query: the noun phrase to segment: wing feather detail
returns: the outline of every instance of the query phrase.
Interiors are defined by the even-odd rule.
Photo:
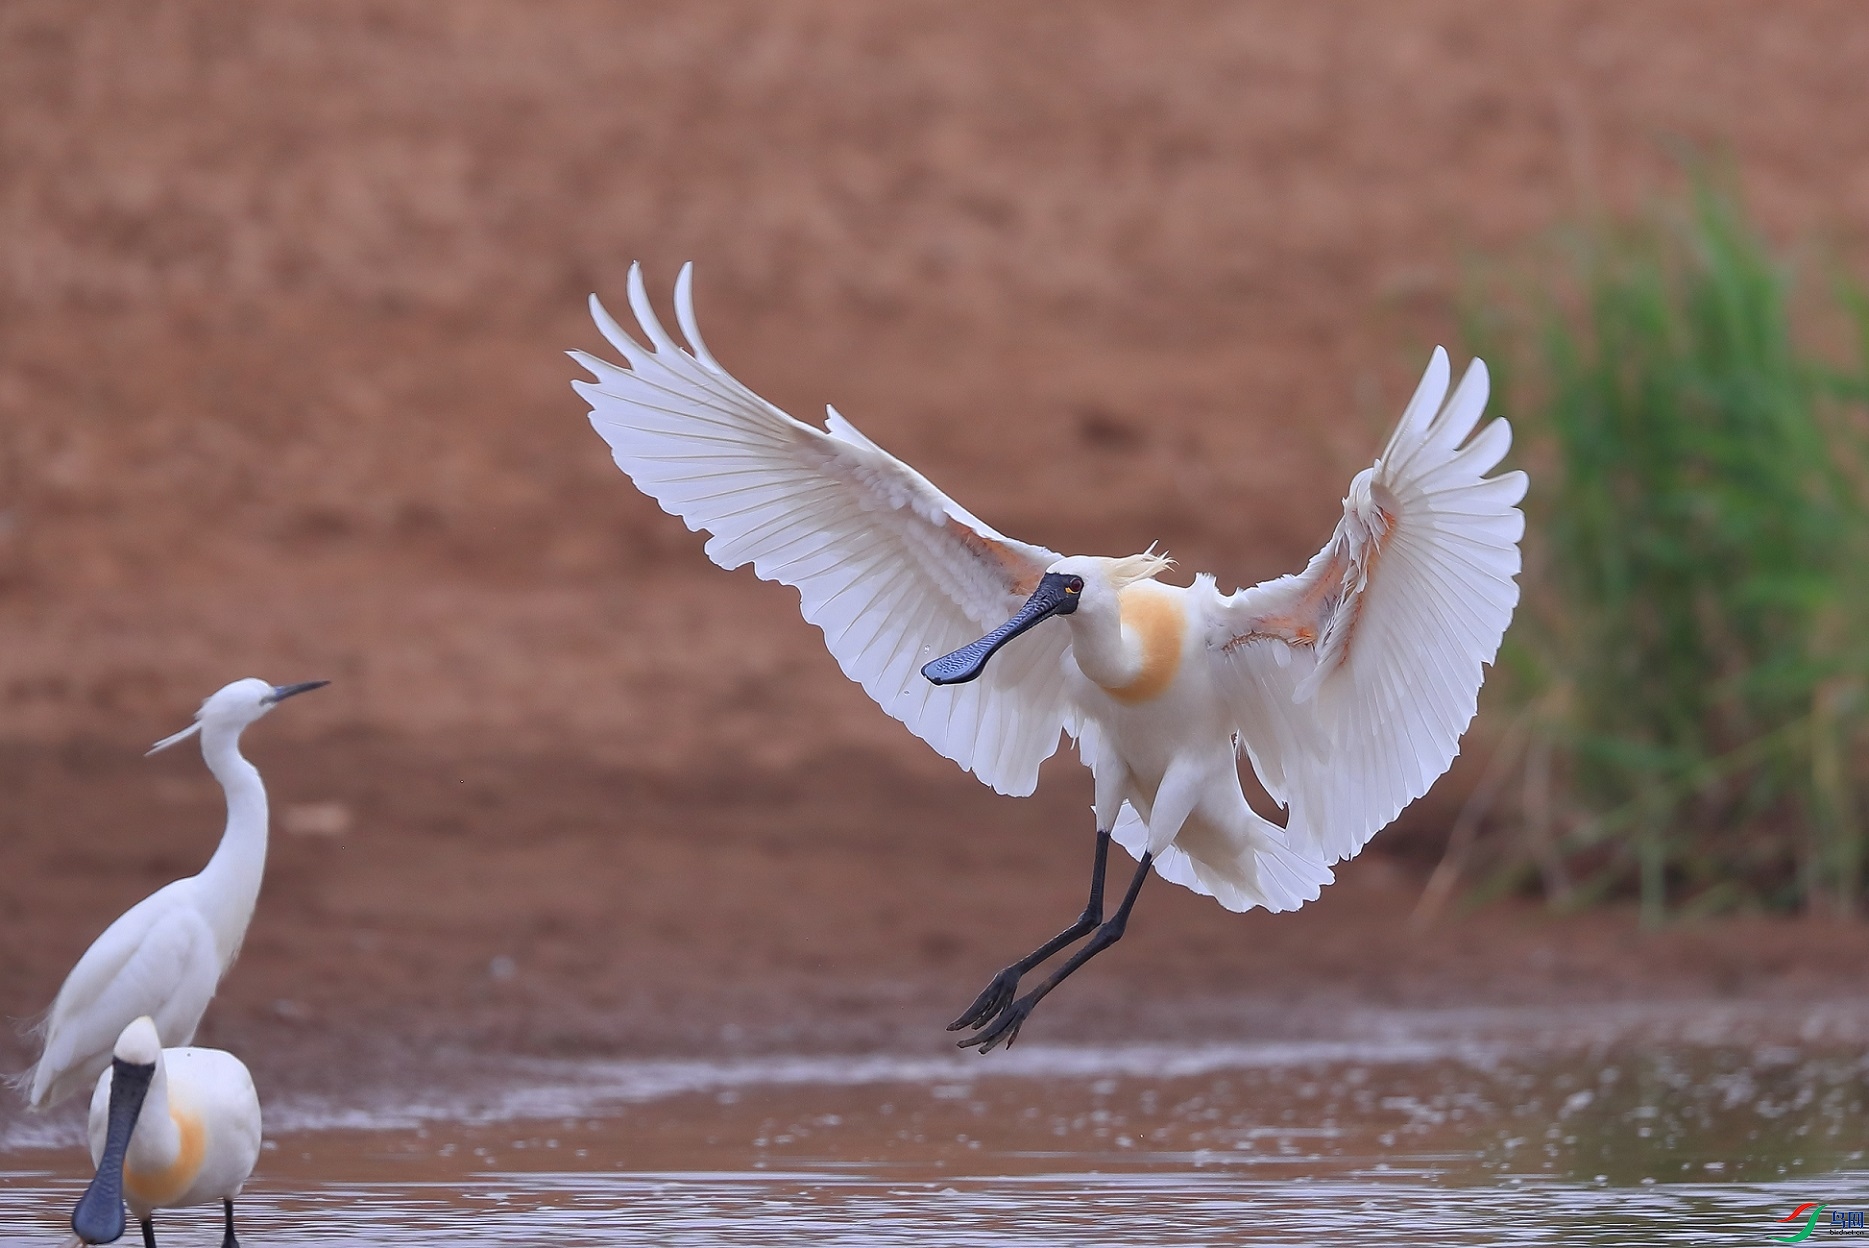
[[[1305,571],[1213,599],[1209,641],[1216,671],[1235,714],[1240,745],[1270,794],[1289,809],[1290,843],[1331,863],[1351,856],[1446,771],[1474,714],[1484,666],[1493,660],[1517,600],[1525,474],[1517,470],[1486,478],[1510,447],[1510,425],[1501,418],[1477,429],[1489,392],[1485,366],[1476,359],[1450,397],[1447,355],[1438,348],[1380,459],[1353,480],[1339,526]]]
[[[631,266],[627,295],[644,344],[591,299],[592,319],[624,364],[571,352],[595,379],[573,382],[620,469],[667,511],[709,536],[704,550],[717,564],[730,569],[751,563],[757,575],[798,589],[804,618],[819,628],[842,670],[910,731],[1001,793],[1024,795],[1035,789],[1039,765],[1055,751],[1070,716],[1062,667],[1070,636],[1065,628],[1038,628],[1012,642],[976,683],[939,689],[919,675],[923,663],[970,642],[1013,615],[1058,553],[1006,537],[984,524],[829,408],[824,430],[799,422],[728,375],[700,338],[693,310],[691,266],[684,266],[675,289],[676,318],[687,347],[678,344],[654,315],[638,266]]]
[[[152,1016],[164,1045],[188,1045],[211,999],[221,973],[211,930],[199,910],[185,900],[193,878],[173,883],[123,914],[92,944],[68,976],[46,1020],[44,1046],[39,1060],[27,1078],[29,1104],[40,1109],[89,1088],[108,1065],[121,1029],[142,1015]]]

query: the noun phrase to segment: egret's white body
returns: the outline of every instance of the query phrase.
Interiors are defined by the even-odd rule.
[[[1486,369],[1476,360],[1450,398],[1448,358],[1438,349],[1380,460],[1353,480],[1337,530],[1304,572],[1224,595],[1206,574],[1184,588],[1159,582],[1166,558],[1067,556],[995,532],[830,410],[824,430],[796,421],[737,382],[709,353],[694,324],[689,268],[676,284],[676,308],[686,350],[658,322],[634,267],[628,297],[647,344],[634,340],[592,299],[594,318],[627,367],[573,352],[597,380],[574,383],[620,468],[667,510],[712,535],[705,550],[718,563],[792,585],[845,673],[919,737],[1002,794],[1027,795],[1066,732],[1095,776],[1097,826],[1162,875],[1234,908],[1295,909],[1451,764],[1516,601],[1524,473],[1485,477],[1510,447],[1509,425],[1497,419],[1474,435],[1487,399]],[[1241,751],[1289,818],[1282,828],[1249,808],[1237,772]],[[1102,838],[1090,904],[1074,935],[1101,910]],[[1011,1001],[991,987],[987,1020]]]
[[[261,1155],[261,1108],[249,1071],[235,1055],[214,1048],[160,1047],[155,1022],[145,1016],[126,1027],[113,1052],[118,1064],[98,1078],[89,1113],[89,1148],[106,1186],[105,1201],[118,1176],[103,1174],[111,1129],[113,1083],[124,1066],[154,1068],[121,1154],[107,1163],[121,1168],[121,1198],[133,1218],[147,1224],[156,1211],[232,1201],[241,1191]],[[230,1202],[226,1241],[232,1242]]]
[[[191,726],[152,747],[151,754],[199,732],[205,761],[225,791],[228,819],[219,845],[202,872],[163,887],[125,912],[88,948],[66,979],[44,1023],[44,1045],[38,1063],[21,1081],[33,1109],[51,1105],[89,1086],[109,1064],[113,1047],[123,1029],[136,1018],[150,1016],[165,1046],[184,1046],[191,1040],[222,976],[236,957],[257,902],[267,852],[268,814],[266,793],[258,771],[239,752],[240,733],[284,698],[326,682],[277,687],[257,679],[244,679],[222,688],[204,702]]]

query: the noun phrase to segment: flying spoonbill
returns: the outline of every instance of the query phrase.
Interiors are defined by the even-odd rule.
[[[126,1229],[125,1204],[139,1221],[145,1248],[155,1248],[153,1212],[221,1201],[224,1215],[223,1248],[239,1248],[233,1225],[233,1201],[251,1174],[261,1150],[261,1114],[257,1095],[247,1067],[230,1053],[210,1048],[162,1047],[155,1022],[147,1015],[131,1022],[116,1040],[111,1068],[98,1078],[89,1112],[89,1142],[97,1173],[74,1209],[70,1224],[81,1244],[114,1243]]]
[[[1068,556],[997,533],[830,409],[823,430],[794,420],[731,377],[706,348],[693,317],[691,265],[680,271],[674,301],[685,349],[658,322],[636,265],[627,292],[644,346],[591,298],[592,316],[625,365],[571,353],[597,380],[573,382],[620,468],[666,510],[711,535],[705,549],[714,562],[792,586],[844,672],[910,731],[1000,793],[1026,796],[1065,732],[1094,773],[1096,841],[1088,904],[1063,932],[1000,972],[949,1030],[971,1027],[981,1052],[1013,1039],[1037,1002],[1088,959],[1120,938],[1149,869],[1235,910],[1297,908],[1332,880],[1331,864],[1351,856],[1449,767],[1516,601],[1524,473],[1485,477],[1510,447],[1509,425],[1496,419],[1476,434],[1488,393],[1487,370],[1476,359],[1450,397],[1448,356],[1438,348],[1380,459],[1353,478],[1336,531],[1303,572],[1223,595],[1207,573],[1180,587],[1158,580],[1171,562],[1153,551],[1123,558]],[[1115,914],[1104,918],[1104,867],[1112,838],[1140,861]],[[1288,818],[1283,828],[1250,809],[1237,772],[1241,751]],[[1087,942],[1025,996],[1016,995],[1022,977],[1081,937]]]
[[[229,684],[206,699],[189,727],[156,743],[147,753],[156,754],[199,732],[204,759],[226,794],[227,822],[219,846],[200,873],[166,885],[117,918],[82,956],[64,982],[43,1026],[44,1045],[37,1065],[19,1080],[33,1109],[46,1107],[91,1084],[110,1063],[114,1044],[126,1026],[143,1015],[151,1018],[164,1043],[183,1046],[190,1041],[220,980],[237,955],[256,904],[269,839],[267,798],[259,772],[238,752],[241,731],[286,699],[330,683],[322,680],[278,687],[251,677]]]

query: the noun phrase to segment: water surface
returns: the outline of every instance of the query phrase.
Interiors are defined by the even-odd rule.
[[[240,1211],[248,1244],[1000,1245],[1393,1244],[1766,1244],[1803,1226],[1776,1221],[1808,1201],[1842,1211],[1869,1209],[1863,1102],[1869,1065],[1854,1042],[1604,1034],[1538,1042],[1507,1032],[1476,1040],[1467,1028],[1457,1040],[1424,1033],[1343,1043],[1018,1049],[1003,1060],[875,1057],[513,1064],[503,1079],[357,1106],[309,1099],[269,1105],[269,1148]],[[0,1143],[0,1243],[54,1242],[83,1180],[74,1120],[9,1124]],[[169,1214],[159,1224],[163,1244],[219,1243],[212,1211]],[[1824,1212],[1812,1241],[1838,1241]]]

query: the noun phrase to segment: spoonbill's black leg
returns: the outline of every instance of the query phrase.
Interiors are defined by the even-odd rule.
[[[235,1234],[233,1204],[231,1198],[223,1198],[225,1227],[222,1248],[240,1248]]]
[[[156,1242],[153,1224],[153,1215],[140,1220],[140,1227],[145,1248],[156,1248]]]
[[[1150,870],[1153,854],[1144,852],[1123,901],[1109,921],[1099,926],[1089,940],[1056,971],[1036,988],[1004,1009],[989,1026],[961,1042],[962,1047],[977,1047],[983,1054],[1002,1043],[1009,1045],[1015,1040],[1024,1021],[1044,996],[1091,958],[1121,938],[1141,887]]]
[[[1000,971],[964,1013],[946,1028],[950,1031],[983,1027],[1011,1004],[1022,976],[1041,964],[1060,950],[1095,929],[1103,921],[1103,889],[1111,837],[1108,831],[1098,830],[1093,873],[1087,903],[1082,913],[1070,926],[1030,954]]]

